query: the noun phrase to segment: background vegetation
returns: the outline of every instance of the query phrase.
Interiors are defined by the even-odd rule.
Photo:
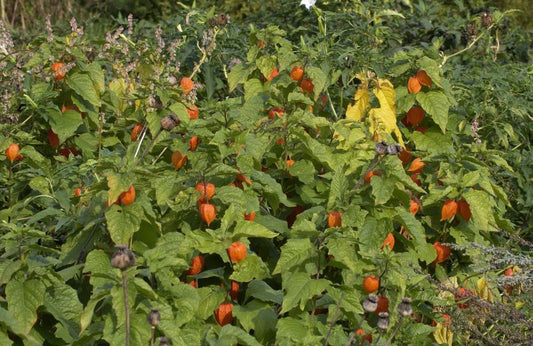
[[[280,344],[330,345],[363,344],[529,344],[532,327],[533,164],[532,141],[533,100],[532,33],[526,29],[531,9],[521,1],[320,1],[309,10],[295,1],[172,2],[168,1],[40,1],[2,0],[0,35],[0,152],[0,344],[121,344],[144,345],[148,343],[235,345]],[[371,288],[372,276],[380,282]]]

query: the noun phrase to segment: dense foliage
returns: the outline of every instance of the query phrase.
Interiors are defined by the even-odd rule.
[[[530,217],[533,207],[531,132],[533,71],[529,65],[531,38],[512,22],[511,13],[494,10],[477,12],[458,1],[448,5],[410,1],[324,2],[307,10],[295,1],[269,16],[270,6],[254,8],[257,17],[243,15],[249,8],[234,9],[242,20],[233,22],[225,12],[182,5],[175,15],[155,24],[129,15],[103,37],[89,34],[73,18],[67,35],[58,35],[49,24],[29,41],[13,41],[3,22],[0,26],[1,107],[0,272],[0,343],[37,345],[146,344],[160,337],[160,344],[278,345],[415,344],[526,344],[532,329],[532,232]]]

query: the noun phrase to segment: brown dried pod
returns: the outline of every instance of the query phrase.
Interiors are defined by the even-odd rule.
[[[362,305],[365,312],[371,313],[375,311],[377,311],[376,310],[378,306],[378,297],[376,294],[370,293],[367,298],[363,301]]]
[[[476,24],[472,23],[468,23],[467,26],[466,31],[467,29],[467,34],[468,34],[470,38],[475,38],[478,32],[478,28]]]
[[[377,323],[377,327],[384,330],[388,329],[389,325],[389,314],[386,312],[380,312],[378,316],[379,316],[378,322]]]
[[[158,309],[156,308],[151,308],[151,311],[148,313],[147,318],[147,322],[152,326],[156,326],[159,324],[160,320],[160,314]]]
[[[225,14],[226,13],[221,13],[218,17],[218,25],[223,26],[227,25],[227,24],[229,20],[229,15]]]
[[[168,346],[170,345],[168,341],[168,338],[164,336],[163,336],[159,338],[159,346]]]
[[[179,125],[181,123],[180,122],[177,116],[173,114],[163,117],[160,122],[161,126],[164,130],[169,131],[173,129],[174,127]]]
[[[493,24],[494,20],[492,14],[487,12],[483,12],[481,15],[481,22],[483,26],[483,27],[487,28],[491,26]]]
[[[403,298],[400,304],[398,305],[397,310],[401,316],[408,316],[412,314],[413,312],[412,306],[411,303],[411,299],[406,297],[407,298]]]
[[[125,245],[117,245],[115,251],[112,256],[111,261],[111,266],[115,268],[120,268],[118,269],[124,270],[131,266],[135,265],[135,257],[132,251]]]

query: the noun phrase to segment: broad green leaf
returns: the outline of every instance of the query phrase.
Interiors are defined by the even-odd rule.
[[[444,93],[439,91],[431,91],[426,93],[418,93],[416,98],[426,113],[430,115],[435,122],[440,127],[442,132],[445,133],[448,120],[448,111],[450,106],[448,99]]]
[[[468,202],[472,215],[472,220],[483,230],[488,230],[489,226],[490,215],[492,211],[492,200],[486,192],[477,190],[470,189],[465,193],[463,195],[464,199]]]
[[[426,56],[423,57],[417,60],[417,64],[420,69],[425,71],[431,79],[434,84],[442,88],[440,73],[440,69],[437,62],[434,60]]]
[[[330,188],[330,192],[328,200],[327,209],[330,210],[338,203],[339,205],[343,204],[345,197],[345,193],[349,190],[348,185],[348,181],[345,175],[345,171],[343,168],[335,171],[335,173],[331,182]]]
[[[119,175],[113,172],[111,172],[106,175],[107,180],[107,184],[109,188],[109,193],[108,197],[109,205],[115,201],[119,198],[120,194],[128,190],[132,184],[132,180],[126,175]]]
[[[230,92],[234,90],[238,84],[240,84],[244,82],[248,76],[249,72],[248,68],[246,68],[243,64],[239,64],[232,67],[230,72],[229,72],[227,77],[228,79],[229,90]]]
[[[91,79],[87,74],[81,73],[75,73],[73,74],[69,74],[66,79],[66,84],[76,92],[80,96],[91,104],[96,108],[99,108],[101,104],[99,94],[93,83]]]
[[[279,290],[275,290],[269,286],[266,282],[259,280],[252,280],[248,285],[246,292],[246,296],[245,301],[247,301],[249,297],[253,297],[265,302],[272,302],[277,304],[281,304],[283,297],[283,293]]]
[[[121,208],[115,205],[113,205],[105,211],[105,216],[110,236],[114,243],[118,245],[124,245],[129,243],[130,239],[137,230],[138,232],[144,212],[143,214],[143,208],[135,203]]]
[[[395,188],[395,181],[387,177],[383,178],[379,176],[375,176],[371,179],[372,193],[375,198],[375,204],[378,205],[386,203],[392,196]]]
[[[206,319],[214,315],[214,311],[224,300],[227,294],[226,290],[221,287],[201,287],[196,290],[199,296],[200,303],[196,312],[196,316],[201,319]]]
[[[79,335],[82,335],[85,330],[90,324],[92,320],[94,314],[94,310],[97,304],[103,299],[108,296],[109,292],[102,291],[96,295],[93,295],[85,307],[80,315],[80,319],[79,323],[80,327]]]
[[[255,346],[260,346],[261,344],[257,342],[255,338],[247,333],[241,329],[228,324],[226,325],[220,330],[218,344],[223,345],[232,345]]]
[[[426,242],[426,236],[424,228],[420,222],[409,211],[402,209],[397,208],[397,218],[402,224],[413,238],[414,245],[414,249],[417,253],[419,259],[426,262],[428,264],[434,261],[436,257],[436,252],[432,245]]]
[[[83,309],[83,307],[78,298],[77,291],[71,287],[58,281],[48,288],[44,297],[44,305],[49,312],[67,329],[71,337],[76,338],[80,330],[79,322]]]
[[[438,154],[453,155],[455,152],[451,137],[442,134],[432,129],[431,129],[423,133],[418,131],[414,131],[411,135],[410,138],[415,144],[417,150],[424,151],[432,155],[440,155]]]
[[[315,100],[317,99],[320,94],[324,89],[327,81],[327,76],[326,74],[321,67],[312,66],[308,66],[307,68],[306,66],[305,72],[311,79],[313,83],[314,87],[314,96]]]
[[[283,282],[284,290],[286,292],[283,300],[281,314],[289,311],[298,305],[301,311],[304,309],[307,302],[312,298],[321,294],[321,292],[328,288],[331,283],[325,279],[311,279],[307,273],[298,272],[291,275],[290,282]]]
[[[246,221],[240,220],[234,228],[232,236],[232,240],[238,240],[243,237],[269,238],[274,238],[279,234],[272,231],[260,224],[253,222]]]
[[[74,110],[68,110],[62,113],[57,111],[49,112],[50,122],[51,127],[53,132],[57,134],[59,139],[59,143],[65,142],[66,140],[74,135],[81,124],[83,123],[82,118],[80,113]]]
[[[314,249],[313,245],[309,239],[289,239],[286,244],[281,247],[281,255],[275,268],[272,274],[278,274],[284,271],[290,271],[291,268],[300,264],[310,259]]]
[[[74,141],[77,147],[81,149],[84,158],[89,158],[87,159],[95,158],[95,153],[98,148],[98,138],[95,134],[91,133],[83,133],[76,137]]]
[[[261,259],[261,258],[254,254],[248,254],[244,260],[238,262],[233,265],[233,272],[230,276],[230,279],[239,282],[248,282],[254,279],[259,280],[270,277],[268,268],[265,264]]]
[[[130,316],[130,323],[131,327],[130,336],[130,345],[148,345],[150,338],[150,328],[147,328],[146,315],[132,312]],[[105,319],[105,325],[103,337],[111,345],[124,345],[125,341],[126,329],[125,324],[115,325],[112,318]]]
[[[8,309],[15,319],[20,323],[22,330],[25,334],[29,333],[33,326],[37,320],[37,309],[42,305],[44,301],[45,287],[42,281],[33,279],[22,282],[16,279],[15,279],[8,282],[5,288],[6,299],[8,303]]]
[[[316,170],[314,166],[311,161],[307,160],[297,160],[288,170],[291,176],[298,178],[301,182],[305,184],[312,184],[315,178]]]
[[[273,308],[270,304],[261,302],[255,300],[245,305],[238,305],[234,306],[232,313],[239,321],[242,326],[247,332],[254,331],[254,337],[263,344],[274,339],[275,335],[277,319],[277,315]]]

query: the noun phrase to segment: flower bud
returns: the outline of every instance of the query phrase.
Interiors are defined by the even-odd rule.
[[[413,312],[410,298],[405,297],[405,299],[404,297],[399,305],[398,305],[397,310],[401,316],[408,316],[412,314]]]
[[[375,150],[376,154],[380,155],[384,155],[387,151],[387,143],[384,141],[382,141],[375,144]]]
[[[388,329],[389,325],[389,313],[385,312],[380,312],[379,314],[379,318],[377,323],[377,327],[384,330]]]
[[[160,320],[160,314],[158,309],[156,308],[151,308],[151,311],[148,313],[147,318],[147,322],[152,326],[156,326],[159,324]]]
[[[372,293],[368,295],[368,296],[363,302],[363,309],[368,313],[370,313],[375,312],[378,306],[378,296]]]
[[[135,257],[133,253],[127,246],[123,245],[117,245],[115,251],[112,256],[111,261],[111,266],[115,268],[120,268],[118,269],[124,270],[129,267],[135,265]]]
[[[173,114],[163,117],[160,122],[161,126],[163,129],[168,131],[172,130],[175,126],[179,125],[180,122],[176,115]]]

